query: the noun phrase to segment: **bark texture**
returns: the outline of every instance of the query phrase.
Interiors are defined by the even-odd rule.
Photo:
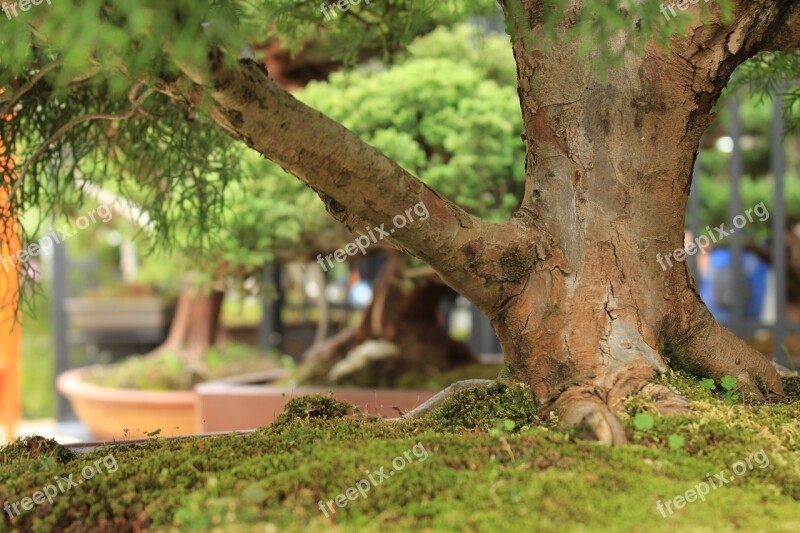
[[[600,76],[592,66],[592,55],[580,56],[577,42],[541,47],[542,15],[547,3],[540,0],[503,0],[518,70],[518,91],[527,144],[527,184],[519,209],[506,224],[490,224],[469,215],[334,122],[280,90],[260,66],[245,60],[232,70],[223,69],[220,58],[211,58],[208,73],[184,67],[186,81],[161,88],[176,99],[197,106],[209,91],[215,104],[211,115],[227,131],[288,170],[316,190],[333,216],[351,228],[384,223],[416,202],[424,202],[432,215],[425,224],[392,235],[393,244],[427,261],[445,281],[487,313],[502,343],[511,378],[531,384],[543,414],[555,410],[567,424],[583,426],[591,437],[614,445],[626,442],[624,430],[613,411],[624,397],[639,390],[648,393],[664,411],[684,411],[686,403],[648,381],[673,365],[716,379],[732,374],[751,394],[780,398],[784,391],[774,367],[761,355],[718,324],[701,301],[685,262],[663,269],[657,258],[682,248],[686,204],[700,137],[712,120],[712,108],[735,68],[761,50],[785,50],[798,48],[800,20],[797,0],[737,2],[734,20],[726,25],[712,3],[712,23],[702,26],[697,6],[680,16],[697,18],[686,35],[673,37],[670,52],[650,45],[643,55],[625,54],[622,65]],[[566,32],[575,21],[568,15],[557,31]]]

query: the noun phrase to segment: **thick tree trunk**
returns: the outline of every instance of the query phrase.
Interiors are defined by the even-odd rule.
[[[610,68],[603,78],[592,67],[592,55],[580,56],[577,42],[546,43],[543,16],[549,5],[541,0],[501,0],[512,35],[527,148],[527,184],[520,208],[506,224],[492,224],[472,217],[342,127],[279,89],[259,65],[244,60],[234,69],[225,69],[221,54],[210,58],[208,71],[183,65],[186,78],[161,89],[175,99],[199,107],[208,89],[215,104],[210,116],[229,133],[288,170],[318,192],[332,216],[350,228],[375,227],[420,201],[431,213],[425,224],[394,233],[387,241],[429,263],[446,282],[489,315],[502,344],[511,378],[531,385],[543,414],[556,411],[567,424],[584,426],[592,437],[608,443],[625,443],[625,434],[613,410],[626,395],[644,389],[664,411],[685,410],[685,402],[647,382],[673,365],[713,378],[734,375],[748,393],[780,398],[784,394],[779,377],[767,359],[719,325],[701,301],[685,262],[663,269],[657,259],[683,247],[684,214],[700,137],[712,120],[712,108],[737,65],[761,51],[800,48],[800,1],[788,0],[735,2],[735,15],[729,24],[711,2],[712,22],[703,26],[698,5],[680,15],[690,22],[685,36],[674,36],[669,52],[650,42],[644,54],[625,53],[621,67]],[[556,30],[562,35],[572,28],[583,2],[575,2]],[[615,35],[605,44],[619,50],[625,35]],[[639,32],[635,15],[619,12],[630,20],[629,32]]]
[[[180,295],[175,313],[166,341],[151,354],[156,354],[166,352],[172,353],[183,358],[191,369],[198,369],[202,367],[207,351],[216,343],[224,291],[212,289],[208,292],[192,286],[191,280],[187,280]]]
[[[393,386],[406,375],[422,375],[449,370],[474,361],[471,351],[463,343],[453,340],[439,322],[437,314],[438,303],[449,289],[440,282],[429,280],[409,290],[400,287],[402,276],[400,255],[392,252],[375,285],[373,300],[366,309],[359,324],[311,347],[304,355],[299,381],[305,384],[340,384],[366,386]],[[378,343],[368,341],[383,341]]]
[[[518,277],[510,296],[492,315],[512,376],[531,385],[544,409],[556,409],[569,424],[583,423],[604,440],[625,441],[620,425],[605,407],[616,407],[621,399],[645,386],[656,373],[664,373],[670,364],[713,378],[736,376],[744,390],[759,395],[783,396],[780,379],[768,360],[717,323],[699,297],[686,263],[662,259],[675,250],[683,249],[684,220],[693,167],[701,135],[712,120],[711,109],[732,69],[749,54],[742,41],[732,43],[717,53],[705,53],[698,44],[676,43],[677,53],[667,56],[652,48],[642,57],[627,53],[622,69],[610,69],[606,80],[598,77],[573,46],[564,45],[546,50],[528,49],[530,32],[525,28],[513,46],[518,66],[519,90],[528,148],[526,193],[520,210],[527,224],[547,234],[558,246],[531,263],[510,252],[504,268],[510,278]],[[520,25],[535,25],[534,2],[521,2],[529,9]]]

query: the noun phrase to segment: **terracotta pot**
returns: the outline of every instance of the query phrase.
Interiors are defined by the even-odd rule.
[[[433,396],[437,391],[422,391],[387,389],[356,389],[313,387],[301,387],[297,388],[252,384],[257,377],[260,381],[276,380],[286,371],[272,371],[259,376],[255,375],[199,384],[195,388],[198,399],[199,431],[206,432],[229,431],[262,427],[272,422],[289,400],[303,395],[331,393],[334,398],[353,404],[366,413],[388,417],[395,417],[399,415],[395,406],[406,412]]]
[[[94,437],[101,440],[137,438],[160,428],[160,436],[170,436],[196,434],[199,430],[197,423],[197,397],[195,391],[149,391],[105,388],[84,381],[85,376],[92,371],[92,366],[68,371],[58,376],[56,384],[58,391],[68,399],[78,417],[89,429]]]

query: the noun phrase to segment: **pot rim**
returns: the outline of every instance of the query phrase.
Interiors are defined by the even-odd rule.
[[[84,381],[84,378],[100,365],[93,365],[65,371],[58,376],[56,382],[56,388],[61,394],[71,400],[76,399],[102,401],[106,403],[125,404],[133,403],[153,405],[157,404],[192,405],[196,403],[197,396],[194,390],[171,391],[148,391],[136,389],[119,389],[107,387],[103,387]]]

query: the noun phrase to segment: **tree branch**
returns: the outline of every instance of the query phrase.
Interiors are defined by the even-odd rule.
[[[472,216],[407,172],[379,151],[365,143],[340,124],[300,102],[270,79],[263,66],[251,60],[241,60],[234,69],[223,68],[221,56],[211,60],[210,73],[182,65],[182,69],[188,78],[163,84],[162,90],[169,96],[196,108],[206,104],[207,91],[213,100],[210,117],[234,137],[293,174],[319,194],[332,216],[343,223],[352,231],[366,234],[366,227],[378,228],[383,224],[387,232],[394,230],[393,218],[412,210],[413,206],[422,203],[430,216],[423,220],[417,215],[414,222],[402,229],[396,229],[386,240],[399,244],[401,249],[422,259],[434,268],[447,283],[484,309],[491,308],[501,296],[503,281],[497,266],[504,250],[510,246],[531,252],[534,240],[534,230],[512,221],[505,225],[492,224]]]
[[[796,0],[792,0],[784,4],[778,17],[779,23],[766,42],[764,47],[764,51],[788,51],[800,49],[800,1]]]
[[[0,102],[5,102],[3,106],[0,110],[0,117],[7,116],[16,103],[29,91],[45,76],[51,71],[61,66],[63,62],[59,59],[58,59],[44,66],[22,87],[15,93],[8,95],[8,101],[4,98],[0,98]]]
[[[700,135],[711,122],[710,112],[737,67],[760,52],[789,47],[793,43],[796,48],[800,36],[798,8],[800,0],[741,0],[733,7],[733,18],[729,23],[724,21],[720,7],[710,3],[711,21],[705,24],[698,15],[687,36],[674,36],[664,64],[657,58],[657,67],[672,77],[675,95],[685,88],[689,88],[697,107],[688,120],[687,133],[692,126],[694,135]],[[660,54],[652,50],[650,55],[655,58]],[[694,9],[699,12],[699,6]]]

